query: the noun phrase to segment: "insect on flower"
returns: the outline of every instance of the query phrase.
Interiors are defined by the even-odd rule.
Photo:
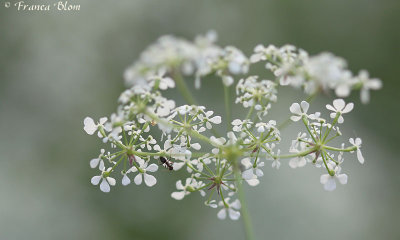
[[[173,162],[164,157],[160,157],[160,161],[162,165],[166,168],[171,171],[173,170]]]

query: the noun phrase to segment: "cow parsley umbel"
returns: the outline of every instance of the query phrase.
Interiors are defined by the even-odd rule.
[[[176,179],[176,187],[171,188],[171,198],[181,200],[197,192],[205,198],[204,205],[217,209],[217,218],[237,220],[242,216],[246,227],[248,240],[253,238],[243,190],[243,182],[253,187],[259,185],[267,165],[277,169],[284,162],[294,169],[310,165],[324,170],[319,180],[326,190],[333,191],[338,183],[346,184],[349,178],[342,170],[345,153],[355,153],[359,163],[364,164],[360,138],[349,138],[350,145],[343,144],[339,146],[332,145],[333,140],[342,136],[339,126],[344,123],[344,117],[353,110],[354,104],[341,99],[348,96],[352,90],[361,90],[361,99],[364,104],[369,101],[369,91],[379,89],[382,85],[379,79],[370,79],[365,69],[355,76],[346,68],[346,61],[329,53],[311,56],[305,51],[289,45],[278,48],[272,45],[266,47],[258,45],[249,59],[243,52],[233,46],[221,47],[216,44],[216,33],[210,32],[204,36],[197,36],[193,42],[171,36],[162,37],[144,51],[136,62],[125,71],[124,77],[128,87],[119,97],[117,110],[109,117],[103,117],[96,121],[89,117],[84,119],[84,130],[90,135],[96,134],[105,143],[109,145],[109,150],[101,149],[100,154],[90,161],[90,166],[98,171],[91,181],[93,185],[99,185],[102,192],[110,192],[119,180],[124,187],[132,183],[153,187],[156,183],[159,166],[163,166],[172,171],[183,171],[187,173],[185,179]],[[302,132],[293,134],[294,139],[287,154],[282,154],[278,147],[282,137],[280,131],[285,124],[279,124],[269,115],[269,111],[278,98],[278,89],[284,85],[303,90],[306,95],[306,101],[294,102],[288,109],[288,119],[304,126]],[[187,79],[194,79],[196,88],[201,89],[201,79],[207,76],[220,80],[224,88],[225,120],[211,108],[203,106],[191,94],[186,84]],[[309,103],[317,94],[332,91],[339,97],[326,106],[331,120],[323,118],[320,112],[313,113]],[[263,76],[247,75],[251,66],[263,62],[267,70],[272,72],[275,77],[268,79]],[[186,105],[177,106],[175,100],[164,97],[164,91],[177,88],[186,101]],[[231,118],[231,103],[241,104],[247,111],[246,116]],[[228,126],[225,134],[219,133],[216,127],[223,122]],[[233,87],[236,93],[235,99],[231,99],[230,93]]]

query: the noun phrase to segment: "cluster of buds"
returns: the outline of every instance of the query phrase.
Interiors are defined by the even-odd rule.
[[[137,185],[144,184],[150,188],[157,183],[156,173],[161,165],[171,171],[186,171],[187,177],[176,182],[176,190],[172,191],[171,197],[177,200],[181,200],[192,193],[198,192],[205,200],[205,205],[214,208],[220,208],[217,215],[221,220],[228,217],[236,221],[241,215],[240,210],[243,204],[240,194],[243,182],[253,187],[260,184],[260,179],[264,174],[265,161],[270,161],[272,167],[278,169],[283,159],[288,159],[288,165],[293,168],[303,167],[308,164],[325,170],[319,179],[327,191],[336,189],[336,181],[342,184],[347,183],[347,175],[341,172],[345,152],[355,152],[360,163],[365,162],[361,152],[361,138],[351,139],[349,148],[343,144],[339,147],[330,146],[331,141],[342,135],[338,125],[344,122],[343,115],[349,113],[354,107],[353,103],[346,104],[344,100],[340,98],[333,101],[333,105],[327,105],[332,122],[322,118],[320,112],[308,114],[309,102],[293,103],[289,108],[291,114],[290,119],[295,122],[302,122],[305,128],[292,142],[287,154],[282,154],[278,146],[281,140],[281,134],[277,122],[269,116],[268,111],[277,100],[279,86],[291,86],[303,89],[308,96],[333,89],[338,97],[345,97],[353,90],[361,89],[362,102],[369,100],[368,90],[382,87],[379,79],[370,79],[365,71],[354,77],[346,67],[345,61],[330,54],[325,53],[310,58],[305,51],[291,46],[285,46],[281,48],[257,46],[253,55],[249,59],[237,48],[230,46],[223,48],[215,44],[216,36],[213,31],[204,36],[199,36],[192,42],[170,36],[164,36],[144,51],[139,60],[125,71],[125,81],[128,87],[120,96],[117,111],[108,118],[104,116],[96,122],[90,117],[84,118],[84,130],[90,135],[96,134],[104,143],[109,145],[109,151],[101,149],[99,156],[90,161],[90,167],[99,169],[99,173],[91,179],[92,185],[100,185],[101,192],[109,192],[117,182],[115,178],[119,175],[123,186],[129,185],[132,181]],[[247,115],[233,120],[224,120],[228,128],[225,134],[220,134],[215,127],[223,122],[222,117],[209,108],[197,104],[187,87],[184,78],[191,75],[196,87],[200,89],[200,78],[211,74],[220,79],[224,87],[227,119],[231,119],[230,103],[241,103],[248,111]],[[276,79],[266,80],[259,76],[246,76],[251,65],[261,61],[266,62],[266,68],[275,74]],[[175,101],[162,96],[164,91],[177,87],[187,101],[187,105],[177,106]],[[229,89],[233,86],[236,90],[236,99],[230,99]]]

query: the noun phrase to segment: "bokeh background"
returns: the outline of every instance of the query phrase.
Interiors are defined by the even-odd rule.
[[[330,51],[347,59],[351,70],[368,69],[372,76],[383,79],[384,89],[372,94],[372,102],[367,105],[358,104],[343,126],[344,138],[362,136],[366,165],[360,166],[353,155],[347,157],[346,170],[349,176],[349,183],[333,192],[325,192],[319,182],[320,171],[311,167],[293,170],[284,161],[279,171],[266,167],[262,183],[256,188],[246,189],[256,235],[260,239],[400,239],[399,216],[399,116],[399,83],[400,1],[380,0],[234,1],[141,0],[97,1],[75,0],[70,2],[81,4],[80,12],[17,12],[14,8],[6,9],[2,0],[0,4],[0,239],[30,239],[34,240],[73,239],[245,239],[241,222],[218,221],[215,210],[204,207],[200,195],[194,194],[182,201],[175,201],[169,197],[179,176],[162,170],[158,175],[159,184],[151,189],[143,186],[115,187],[110,194],[105,194],[90,184],[90,178],[98,172],[89,168],[88,161],[97,155],[102,144],[98,139],[85,134],[83,130],[83,118],[87,116],[100,117],[114,112],[117,97],[124,88],[122,73],[138,56],[143,49],[163,34],[174,34],[191,39],[196,35],[214,28],[219,34],[219,44],[239,46],[248,56],[257,43],[281,45],[291,43],[314,54],[324,51]],[[205,81],[202,90],[209,93],[203,104],[223,112],[223,100],[219,94],[221,87],[220,81]],[[300,92],[285,89],[281,93],[279,101],[274,110],[280,120],[287,118],[290,104],[303,98]],[[322,109],[334,96],[320,96],[311,107],[315,110]],[[289,138],[295,136],[296,126],[291,126],[282,133]],[[359,96],[356,92],[349,99],[359,104]],[[31,0],[30,3],[46,3],[40,0]],[[281,149],[287,149],[285,141]]]

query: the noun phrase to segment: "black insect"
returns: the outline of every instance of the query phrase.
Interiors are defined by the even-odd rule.
[[[162,165],[166,168],[170,170],[173,170],[173,162],[172,162],[166,158],[164,157],[160,157],[160,161]]]

